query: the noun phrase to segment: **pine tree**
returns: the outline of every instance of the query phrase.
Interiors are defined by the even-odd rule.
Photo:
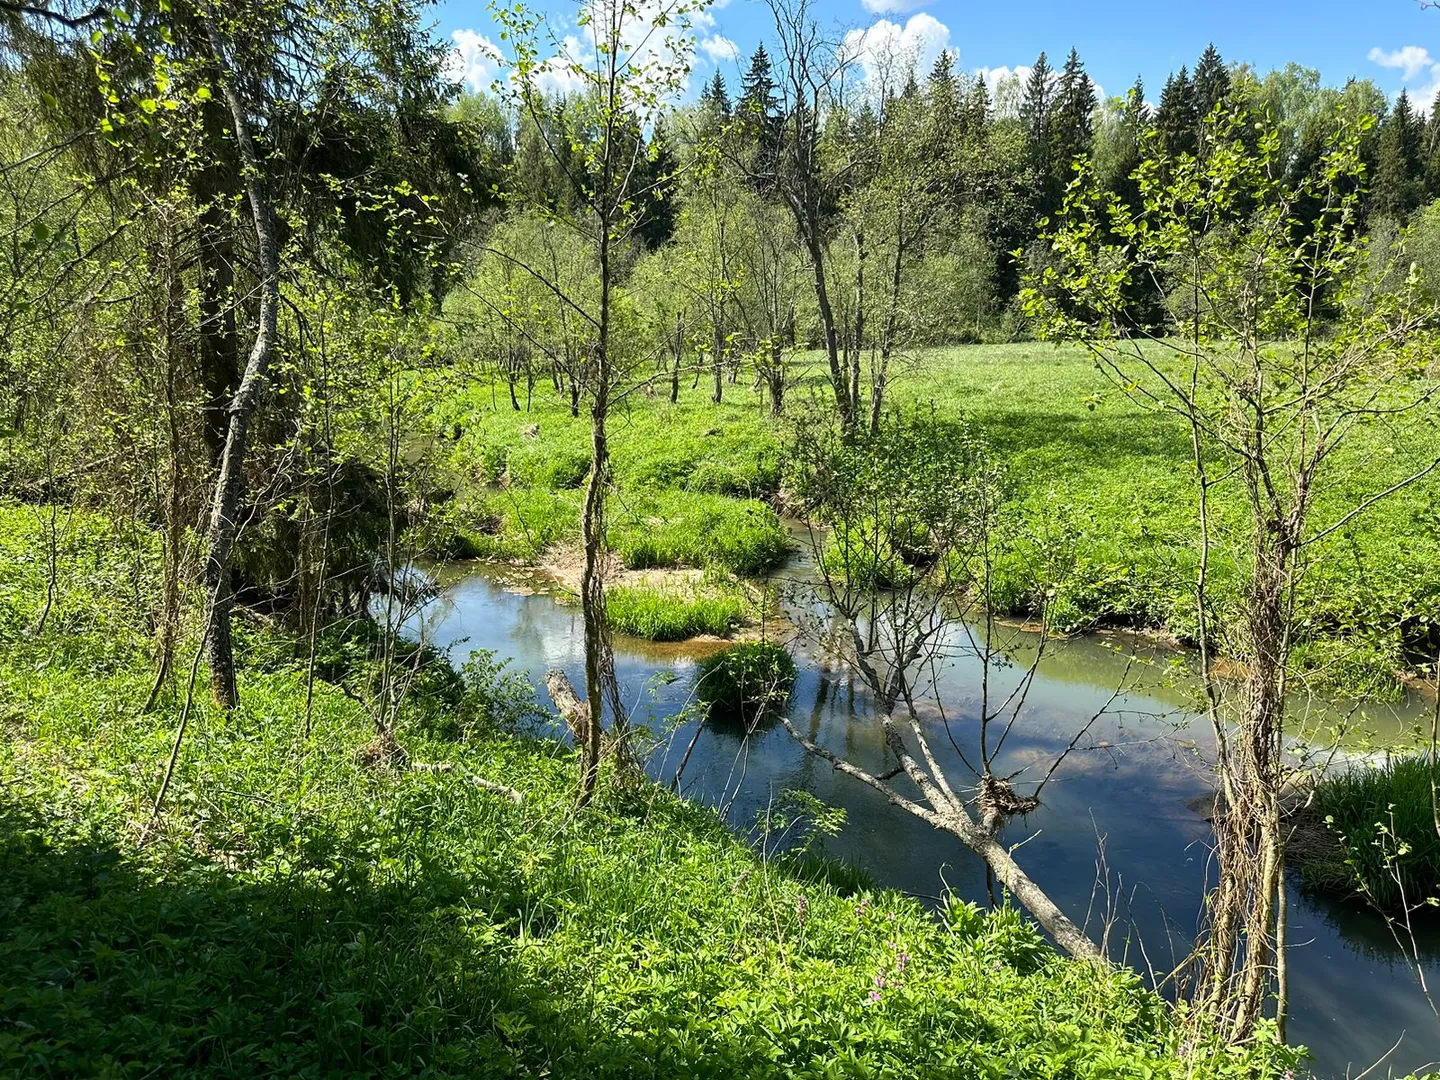
[[[731,115],[731,105],[726,84],[723,76],[718,70],[701,95],[701,103],[714,110],[717,115],[727,118]]]
[[[1155,119],[1155,126],[1159,132],[1163,149],[1172,156],[1197,153],[1198,108],[1194,88],[1186,68],[1182,66],[1178,74],[1171,76],[1164,87]]]
[[[1212,113],[1214,109],[1228,98],[1231,88],[1230,73],[1212,42],[1202,55],[1196,68],[1192,83],[1194,91],[1198,119],[1203,122]]]

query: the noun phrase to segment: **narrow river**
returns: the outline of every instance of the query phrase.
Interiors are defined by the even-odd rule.
[[[1186,711],[1186,692],[1163,683],[1163,654],[1117,638],[1090,637],[1050,643],[1001,759],[1007,770],[1048,763],[1098,711],[1106,711],[1046,789],[1040,810],[1008,826],[1005,841],[1023,845],[1016,857],[1067,912],[1108,938],[1111,954],[1146,974],[1167,972],[1193,939],[1206,875],[1210,826],[1190,805],[1206,794],[1207,727]],[[1292,877],[1290,892],[1291,1039],[1311,1047],[1317,1076],[1355,1076],[1385,1058],[1371,1076],[1401,1075],[1440,1060],[1440,1025],[1416,974],[1382,920],[1359,908],[1302,890]],[[828,854],[857,862],[879,883],[933,902],[946,889],[983,903],[988,893],[983,864],[956,840],[930,828],[806,753],[778,726],[749,737],[706,728],[683,777],[686,795],[720,808],[732,824],[744,830],[786,789],[802,789],[848,814],[844,831],[826,844]],[[441,595],[423,612],[421,633],[458,662],[475,650],[492,650],[540,686],[546,669],[562,668],[578,687],[584,675],[579,607],[526,588],[512,571],[461,565],[441,574]],[[692,697],[695,660],[713,646],[664,646],[623,638],[615,642],[617,674],[626,700],[661,740],[651,761],[651,774],[668,782],[695,730],[694,721],[674,722]],[[803,664],[790,709],[795,724],[823,746],[873,771],[884,771],[882,732],[864,693],[842,672],[813,659]],[[981,676],[979,660],[959,649],[936,679],[954,744],[941,731],[934,741],[957,784],[966,774],[958,756],[975,737]],[[1430,707],[1416,699],[1401,706],[1368,710],[1368,726],[1385,738],[1424,720]],[[1418,942],[1426,981],[1440,993],[1440,926],[1431,925]],[[990,675],[992,701],[1002,701],[1026,671],[1023,647],[1019,663]],[[1119,685],[1131,688],[1110,702]]]

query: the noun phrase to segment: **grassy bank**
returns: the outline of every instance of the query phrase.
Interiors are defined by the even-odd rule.
[[[1183,640],[1193,629],[1195,507],[1188,432],[1178,417],[1144,411],[1112,387],[1080,349],[1026,343],[934,350],[895,379],[892,402],[966,415],[1004,460],[1015,493],[1010,515],[1025,539],[1004,552],[997,570],[997,599],[1009,614],[1028,615],[1048,588],[1055,586],[1055,614],[1066,631],[1115,625],[1167,631]],[[783,556],[783,532],[763,501],[778,492],[783,476],[784,427],[769,420],[758,394],[734,384],[719,407],[710,402],[707,389],[685,390],[675,406],[663,396],[630,395],[611,432],[618,494],[611,519],[612,540],[629,565],[711,566],[744,574],[761,573]],[[1370,511],[1323,542],[1323,566],[1302,583],[1299,649],[1304,666],[1323,684],[1347,690],[1395,690],[1394,671],[1433,662],[1440,629],[1440,490],[1437,477]],[[528,413],[511,411],[506,398],[482,386],[448,396],[435,415],[443,446],[465,497],[452,511],[459,528],[474,535],[483,551],[522,559],[578,529],[576,469],[542,469],[535,462],[576,462],[584,453],[588,421],[570,417],[564,403],[542,383]],[[1333,521],[1350,505],[1440,453],[1440,437],[1431,418],[1420,414],[1361,429],[1336,464],[1339,484],[1316,501],[1316,522]],[[1222,539],[1240,528],[1242,509],[1234,480],[1215,488],[1214,526]],[[1219,558],[1212,567],[1214,593],[1223,605],[1235,582],[1235,565]],[[790,402],[799,406],[811,390],[823,393],[814,363]]]
[[[1127,973],[1104,973],[1057,958],[1013,912],[987,916],[960,904],[943,924],[899,894],[852,895],[761,860],[706,812],[649,785],[604,788],[598,805],[574,812],[575,760],[563,746],[446,719],[444,703],[417,701],[402,714],[399,738],[409,762],[375,754],[370,722],[352,698],[321,681],[310,699],[303,670],[282,641],[253,628],[242,637],[242,706],[228,717],[203,706],[194,717],[164,816],[143,846],[138,843],[178,715],[173,699],[143,712],[150,676],[144,617],[127,603],[129,575],[150,572],[146,537],[119,537],[99,522],[67,518],[54,605],[37,633],[46,590],[33,513],[0,511],[0,1057],[6,1076],[113,1076],[758,1077],[1150,1077],[1275,1075],[1294,1059],[1253,1050],[1209,1062],[1186,1050],[1165,1006]],[[470,774],[520,789],[519,805],[468,782]]]

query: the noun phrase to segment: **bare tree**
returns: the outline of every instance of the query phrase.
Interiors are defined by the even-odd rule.
[[[1022,868],[999,837],[1007,822],[1037,808],[1045,786],[1103,713],[1096,713],[1037,777],[999,771],[1000,756],[1012,731],[1024,721],[1026,699],[1050,635],[1045,611],[1038,616],[1039,646],[1012,691],[992,697],[991,671],[1008,660],[1008,649],[991,603],[998,521],[1004,497],[1002,476],[984,445],[961,424],[918,413],[913,419],[891,416],[874,436],[820,424],[802,423],[793,448],[795,493],[809,528],[822,599],[835,614],[835,625],[824,632],[822,643],[857,674],[873,697],[895,767],[881,774],[866,771],[807,738],[786,719],[787,730],[809,752],[883,795],[891,804],[952,835],[981,857],[996,877],[1071,956],[1105,964],[1101,950]],[[959,733],[938,695],[938,670],[957,652],[978,658],[984,673],[979,714],[968,733]],[[945,747],[971,776],[972,786],[962,788],[948,773],[921,708],[927,697],[937,706]]]

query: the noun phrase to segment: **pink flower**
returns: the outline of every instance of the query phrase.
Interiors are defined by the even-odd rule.
[[[868,1001],[872,1004],[878,1004],[882,999],[882,995],[880,989],[870,990]]]
[[[808,901],[803,894],[797,898],[796,905],[796,913],[799,923],[803,926],[806,920],[808,912]]]

